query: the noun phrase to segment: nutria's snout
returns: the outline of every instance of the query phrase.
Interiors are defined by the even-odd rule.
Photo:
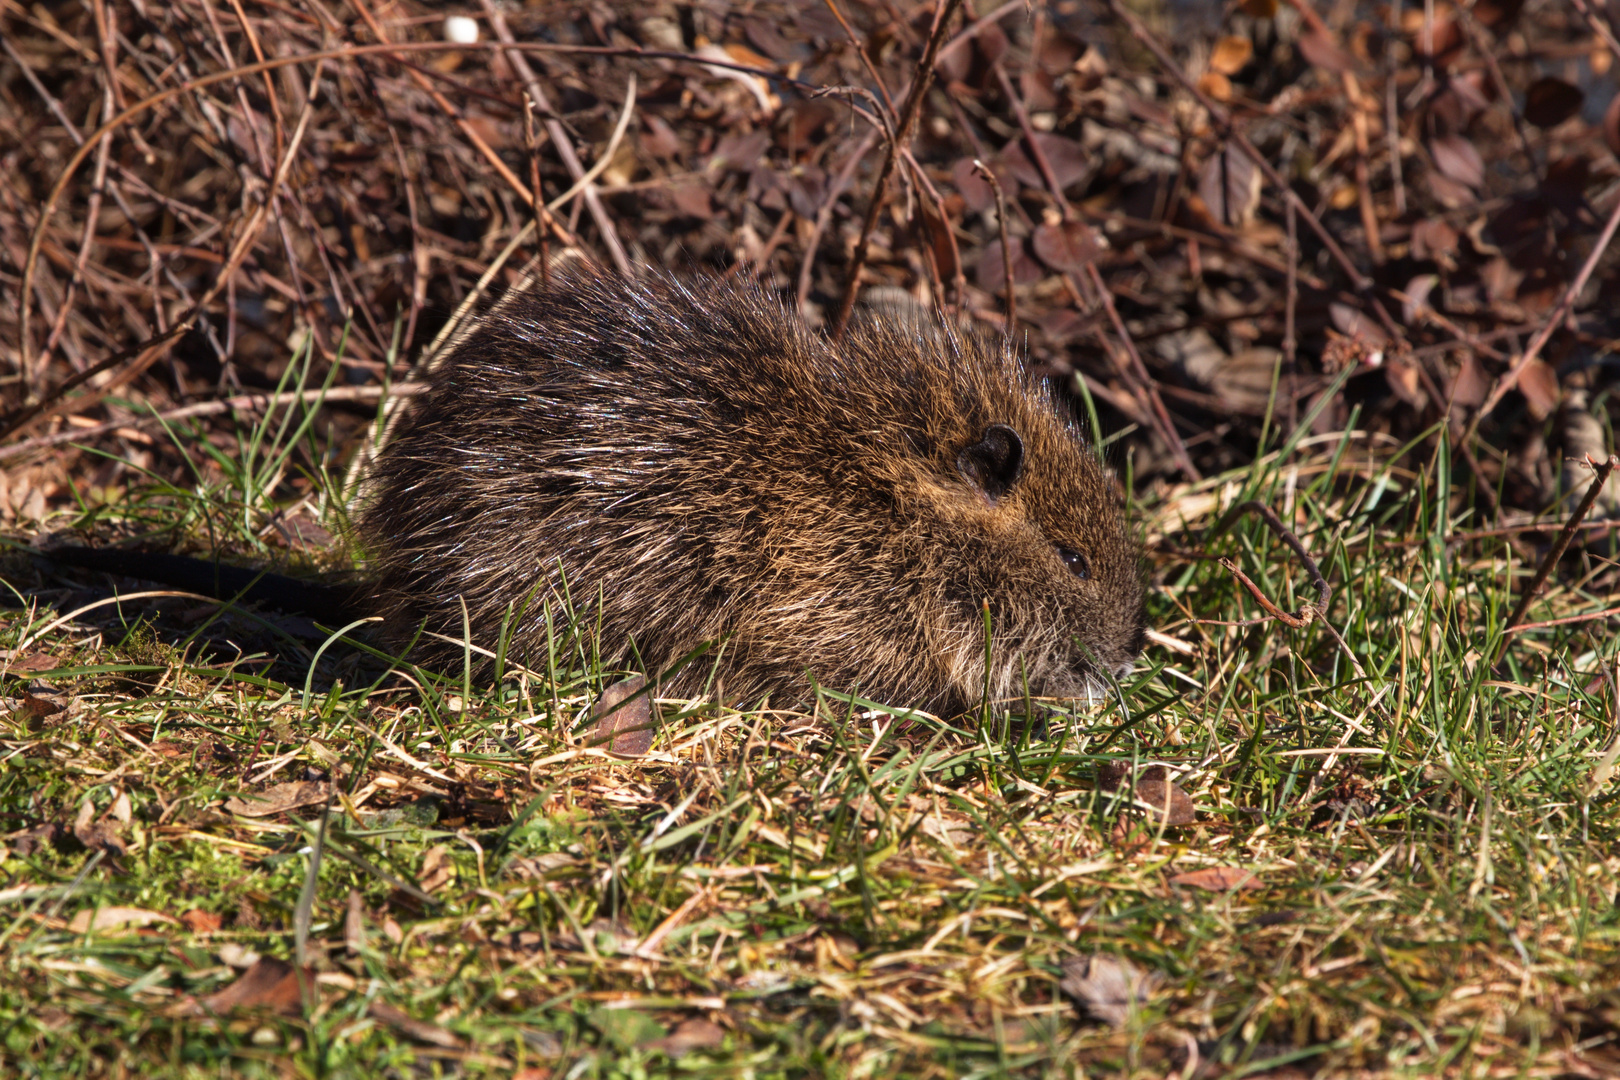
[[[1141,570],[1113,483],[1042,381],[1032,378],[1009,347],[924,320],[863,318],[840,343],[818,336],[762,292],[718,283],[577,278],[512,293],[460,341],[405,427],[377,458],[359,530],[376,574],[369,601],[401,644],[420,629],[460,639],[466,615],[475,644],[494,650],[504,629],[511,658],[543,658],[564,596],[598,633],[603,660],[661,670],[705,641],[723,641],[717,680],[731,700],[805,701],[815,682],[899,705],[949,712],[1025,695],[1095,699],[1140,653],[1143,629]],[[665,684],[666,695],[704,694],[712,671],[700,663]],[[461,663],[462,648],[445,646],[442,657]]]

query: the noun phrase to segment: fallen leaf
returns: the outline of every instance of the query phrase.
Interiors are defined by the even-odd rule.
[[[1059,983],[1060,989],[1072,997],[1086,1014],[1115,1028],[1123,1027],[1141,1004],[1146,1001],[1162,980],[1158,972],[1142,973],[1128,960],[1105,955],[1074,957],[1062,961],[1063,976]]]
[[[1585,101],[1585,94],[1578,87],[1555,77],[1543,77],[1532,83],[1525,92],[1524,118],[1533,125],[1545,129],[1554,127],[1578,113]]]
[[[417,1019],[394,1006],[380,1000],[374,1000],[368,1007],[368,1016],[419,1042],[450,1049],[463,1049],[465,1045],[462,1039],[441,1026]]]
[[[177,920],[163,913],[139,908],[114,906],[96,909],[86,908],[77,912],[69,924],[69,930],[77,935],[93,931],[105,931],[117,929],[137,929],[159,922],[178,925]]]
[[[1483,403],[1488,392],[1489,382],[1473,350],[1465,350],[1462,355],[1458,371],[1452,379],[1449,391],[1453,406],[1468,409],[1476,407]]]
[[[999,238],[987,245],[975,269],[975,281],[983,291],[998,295],[1005,290],[1005,276],[1001,245]],[[1012,243],[1013,261],[1013,277],[1015,285],[1028,285],[1040,280],[1044,275],[1039,265],[1029,256],[1020,242],[1015,239]]]
[[[450,859],[449,848],[445,845],[436,845],[424,854],[421,872],[418,876],[418,885],[423,891],[431,894],[441,889],[451,881],[454,875],[454,866]]]
[[[1446,262],[1456,255],[1460,237],[1458,231],[1439,218],[1428,218],[1414,224],[1411,234],[1411,252],[1414,259]]]
[[[1313,65],[1336,74],[1343,74],[1354,70],[1355,63],[1352,57],[1342,49],[1330,35],[1313,27],[1301,34],[1297,42],[1298,48],[1307,61]]]
[[[1620,155],[1620,94],[1617,94],[1611,101],[1605,112],[1602,127],[1604,139],[1607,146],[1613,154]]]
[[[1091,157],[1083,146],[1074,140],[1048,133],[1036,133],[1033,140],[1049,166],[1059,187],[1066,190],[1091,176]],[[1028,154],[1021,140],[1013,140],[1004,147],[1000,155],[1015,178],[1028,187],[1045,190],[1047,185],[1039,168]],[[1005,194],[1010,200],[1016,192],[1004,183]]]
[[[1199,177],[1198,192],[1209,212],[1218,222],[1233,227],[1241,227],[1250,221],[1259,205],[1261,190],[1261,175],[1246,153],[1232,145],[1228,145],[1220,152],[1212,155],[1202,166]]]
[[[680,1023],[672,1034],[645,1044],[645,1049],[661,1051],[673,1058],[678,1058],[693,1050],[717,1048],[724,1042],[725,1030],[712,1022],[702,1019],[691,1019]]]
[[[1484,186],[1484,162],[1472,142],[1460,135],[1450,134],[1437,136],[1430,140],[1429,148],[1437,170],[1447,178],[1477,191]]]
[[[1033,237],[1033,247],[1036,254],[1048,267],[1061,272],[1079,272],[1100,255],[1101,249],[1091,228],[1084,222],[1075,219],[1058,223],[1044,223],[1036,228]]]
[[[1224,75],[1233,75],[1247,65],[1253,55],[1253,46],[1250,39],[1229,36],[1218,39],[1211,52],[1209,63],[1211,69]]]
[[[1196,811],[1191,798],[1181,787],[1169,778],[1168,770],[1163,766],[1149,766],[1140,773],[1134,783],[1135,802],[1146,811],[1148,822],[1155,825],[1180,826],[1196,822]]]
[[[650,695],[642,692],[646,686],[644,677],[633,676],[606,687],[591,711],[591,723],[582,735],[583,745],[601,747],[612,753],[628,756],[643,756],[650,750],[657,729],[652,716]]]
[[[331,782],[315,781],[295,781],[275,785],[261,792],[240,794],[224,800],[224,808],[227,812],[244,817],[266,817],[304,806],[322,804],[326,801],[331,790]]]
[[[1264,885],[1256,875],[1249,871],[1233,867],[1212,867],[1173,875],[1168,882],[1174,886],[1199,888],[1209,891],[1246,891],[1263,889]]]
[[[314,975],[311,969],[299,970],[284,961],[271,958],[260,958],[234,982],[198,1003],[198,1011],[218,1014],[237,1009],[262,1009],[287,1015],[295,1015],[314,999]]]
[[[1520,371],[1516,386],[1524,398],[1533,417],[1538,421],[1545,419],[1557,408],[1560,398],[1560,387],[1556,371],[1540,357],[1534,357]]]
[[[193,932],[199,934],[205,934],[219,931],[223,924],[223,916],[216,912],[210,912],[193,908],[182,913],[179,919],[180,923]]]

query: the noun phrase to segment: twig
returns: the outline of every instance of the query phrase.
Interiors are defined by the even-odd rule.
[[[902,151],[909,142],[928,86],[932,79],[934,66],[947,29],[964,0],[945,0],[945,6],[929,39],[901,111],[898,135],[891,142],[873,186],[872,194],[846,277],[844,294],[832,326],[832,337],[841,337],[849,319],[859,287],[859,280],[867,258],[871,234],[883,205],[889,179],[893,173]]]
[[[1331,635],[1358,675],[1365,675],[1364,671],[1345,641],[1326,618],[1332,591],[1314,559],[1301,542],[1284,524],[1270,507],[1256,500],[1248,500],[1233,506],[1207,535],[1206,544],[1223,534],[1243,514],[1252,513],[1261,518],[1266,524],[1296,555],[1317,591],[1315,603],[1306,603],[1293,613],[1284,612],[1265,597],[1258,587],[1230,559],[1222,558],[1218,560],[1250,593],[1270,617],[1296,629],[1302,629],[1317,621]]]
[[[996,203],[999,233],[1003,259],[1006,316],[1008,333],[1012,334],[1016,321],[1016,301],[1013,263],[1006,215],[1007,209],[1003,190],[994,174],[981,159],[973,159],[973,169],[991,186]]]
[[[1620,226],[1620,199],[1617,199],[1602,233],[1576,277],[1569,285],[1529,346],[1513,363],[1509,370],[1501,376],[1471,421],[1467,432],[1470,442],[1480,422],[1496,408],[1502,397],[1514,387],[1523,369],[1538,355],[1560,323],[1566,318]]]
[[[1610,474],[1620,462],[1620,458],[1610,455],[1604,462],[1593,462],[1589,456],[1585,462],[1594,469],[1594,476],[1582,500],[1573,512],[1544,558],[1540,566],[1505,624],[1502,639],[1492,663],[1493,667],[1500,663],[1506,651],[1508,637],[1514,633],[1551,573],[1569,545],[1582,520],[1595,502]]]

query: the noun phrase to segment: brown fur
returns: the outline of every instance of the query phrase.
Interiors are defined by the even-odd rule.
[[[946,329],[866,320],[837,345],[812,332],[765,295],[717,283],[575,279],[511,296],[460,341],[406,427],[378,456],[359,532],[374,569],[370,600],[395,642],[410,641],[418,629],[463,637],[463,600],[474,643],[492,650],[511,609],[509,657],[532,662],[546,654],[545,605],[566,590],[585,619],[600,620],[603,657],[621,663],[637,653],[654,672],[708,640],[724,644],[664,687],[667,694],[699,694],[718,654],[720,684],[729,700],[804,700],[810,671],[822,685],[889,702],[949,712],[969,708],[985,691],[984,603],[994,627],[991,697],[1043,696],[1093,697],[1140,652],[1144,627],[1138,561],[1109,478],[1049,396],[1008,351]],[[993,424],[1011,428],[1022,441],[1023,466],[1003,493],[973,466]],[[1073,573],[1058,548],[1083,552],[1090,577]],[[440,646],[439,661],[459,660],[461,648]]]

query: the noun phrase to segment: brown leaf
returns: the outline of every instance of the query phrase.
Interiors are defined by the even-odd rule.
[[[1471,141],[1460,135],[1451,134],[1438,136],[1432,139],[1429,146],[1436,168],[1443,176],[1477,191],[1484,186],[1484,163],[1478,151]]]
[[[723,1044],[725,1029],[705,1019],[691,1019],[682,1022],[671,1034],[644,1044],[645,1049],[662,1051],[672,1058],[678,1058],[695,1049],[713,1049]]]
[[[1253,46],[1250,39],[1230,36],[1220,38],[1213,47],[1209,61],[1209,68],[1224,75],[1234,75],[1248,64],[1253,55]]]
[[[227,812],[245,817],[267,817],[300,807],[321,804],[326,801],[331,790],[331,782],[315,781],[297,781],[279,784],[257,793],[245,793],[225,799],[224,807]]]
[[[703,221],[712,219],[715,215],[712,204],[710,190],[707,185],[700,182],[686,182],[672,185],[668,191],[676,210],[680,215]]]
[[[277,515],[273,520],[275,532],[288,549],[309,553],[323,552],[331,548],[334,542],[332,534],[313,517],[303,510],[291,515]]]
[[[1190,796],[1177,784],[1169,778],[1168,770],[1163,766],[1150,766],[1142,770],[1135,782],[1134,791],[1136,803],[1145,809],[1148,823],[1153,825],[1182,826],[1196,822],[1196,811]]]
[[[975,269],[975,280],[979,287],[987,292],[999,294],[1005,289],[1005,273],[1000,239],[987,245]],[[1014,284],[1019,285],[1028,285],[1040,280],[1044,275],[1039,265],[1027,254],[1022,243],[1015,239],[1012,243]]]
[[[60,667],[64,662],[50,652],[31,651],[19,657],[13,655],[2,665],[13,674],[31,674]]]
[[[1256,875],[1249,871],[1234,867],[1212,867],[1174,875],[1169,880],[1169,885],[1198,888],[1209,891],[1247,891],[1263,889],[1264,885]]]
[[[961,158],[952,166],[952,181],[970,211],[974,213],[981,213],[995,206],[995,192],[991,185],[976,171],[973,158]],[[1011,169],[997,156],[986,163],[1002,188],[1004,197],[1011,198],[1017,191]]]
[[[1553,77],[1542,77],[1531,84],[1526,91],[1524,118],[1535,126],[1545,129],[1554,127],[1578,113],[1584,103],[1585,94],[1574,85]]]
[[[1078,272],[1100,255],[1100,249],[1092,229],[1083,221],[1071,220],[1058,223],[1041,224],[1033,234],[1033,247],[1036,254],[1046,265],[1059,272]]]
[[[1516,386],[1524,398],[1533,417],[1538,421],[1545,419],[1558,407],[1561,394],[1556,370],[1540,357],[1534,357],[1520,371]]]
[[[1233,95],[1233,89],[1229,77],[1217,71],[1207,71],[1199,77],[1197,86],[1200,91],[1216,101],[1221,102],[1229,102]]]
[[[91,931],[134,930],[156,923],[176,923],[175,919],[161,912],[131,907],[102,907],[97,909],[87,908],[79,910],[69,923],[69,930],[75,934],[84,934]]]
[[[205,934],[216,932],[222,928],[223,922],[223,916],[216,912],[210,912],[193,908],[182,913],[179,922],[194,933]]]
[[[1339,46],[1328,33],[1312,27],[1302,33],[1297,42],[1298,48],[1307,61],[1313,65],[1336,74],[1342,74],[1353,71],[1355,67],[1355,60]]]
[[[1450,260],[1458,251],[1459,233],[1442,219],[1428,218],[1414,224],[1411,233],[1411,252],[1414,259],[1440,261]]]
[[[1419,370],[1416,365],[1404,359],[1392,358],[1385,368],[1386,382],[1398,398],[1415,409],[1422,410],[1428,405],[1428,396],[1421,387],[1421,379]]]
[[[1261,188],[1260,172],[1246,154],[1235,146],[1229,145],[1222,151],[1211,156],[1201,168],[1197,192],[1215,221],[1233,227],[1240,227],[1251,221],[1259,203]]]
[[[635,676],[606,687],[591,711],[592,722],[583,735],[584,746],[600,746],[612,753],[632,757],[644,755],[650,750],[656,730],[652,715],[650,695],[642,693],[646,685],[643,677]]]
[[[1607,146],[1613,154],[1620,155],[1620,94],[1617,94],[1611,101],[1605,112],[1602,126],[1604,139]]]
[[[423,857],[422,868],[418,876],[418,885],[423,891],[431,894],[441,889],[451,881],[454,875],[454,866],[450,859],[449,848],[445,845],[436,845],[428,850]]]
[[[1051,169],[1058,186],[1065,190],[1091,176],[1090,157],[1083,146],[1074,140],[1048,133],[1035,133],[1034,140]],[[1012,140],[1002,151],[1000,155],[1015,178],[1028,187],[1045,190],[1047,186],[1041,171],[1027,152],[1021,140]],[[1008,186],[1003,180],[1004,193],[1010,201],[1017,189]]]
[[[367,1007],[369,1016],[416,1041],[448,1049],[463,1049],[465,1045],[462,1039],[441,1026],[425,1021],[419,1020],[383,1000],[375,1000]]]
[[[1123,1027],[1142,1002],[1146,1001],[1162,980],[1158,972],[1142,973],[1127,959],[1104,955],[1090,957],[1071,957],[1061,963],[1063,975],[1059,984],[1060,989],[1072,997],[1086,1014],[1114,1028]]]
[[[1451,381],[1449,392],[1454,406],[1466,409],[1476,407],[1485,400],[1489,387],[1489,383],[1475,354],[1471,349],[1463,352],[1459,369]]]
[[[314,975],[311,969],[299,970],[284,961],[271,958],[260,958],[234,982],[197,1003],[199,1011],[219,1014],[238,1009],[262,1009],[287,1015],[297,1014],[314,1001]]]

